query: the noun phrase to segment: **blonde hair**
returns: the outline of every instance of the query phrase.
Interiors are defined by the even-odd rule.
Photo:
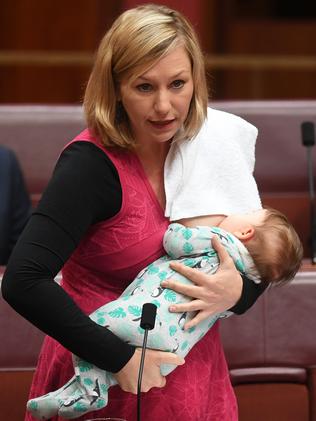
[[[183,15],[167,7],[151,4],[147,4],[128,10],[119,16],[103,38],[98,49],[94,66],[87,85],[84,100],[84,108],[88,127],[95,135],[100,136],[105,146],[118,146],[122,148],[133,148],[135,144],[129,123],[128,117],[122,105],[118,100],[118,91],[119,83],[125,78],[137,78],[166,54],[179,45],[183,45],[191,61],[194,91],[189,110],[181,135],[182,138],[192,138],[197,134],[206,116],[208,96],[204,59],[197,37],[191,25]]]
[[[303,257],[303,247],[298,235],[295,230],[288,220],[286,216],[277,210],[270,208],[266,208],[266,215],[262,224],[255,226],[255,232],[254,237],[245,244],[253,259],[256,267],[263,281],[279,283],[284,283],[293,279],[300,267]]]

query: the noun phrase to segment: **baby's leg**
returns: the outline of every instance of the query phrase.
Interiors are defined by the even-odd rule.
[[[69,397],[75,393],[75,391],[80,389],[79,383],[77,381],[74,375],[66,384],[59,389],[37,398],[32,399],[27,402],[27,408],[34,418],[42,420],[47,420],[54,416],[58,414],[58,410]]]
[[[59,409],[58,414],[64,418],[69,419],[76,418],[86,413],[100,409],[106,406],[108,401],[108,390],[111,385],[117,384],[115,378],[109,373],[73,355],[73,362],[77,379],[79,386],[77,390],[75,390],[73,394],[68,396],[68,398]]]
[[[60,408],[58,414],[63,417],[68,419],[77,417],[89,412],[102,408],[107,405],[108,399],[108,390],[110,386],[117,384],[116,380],[112,374],[93,365],[73,355],[73,364],[76,378],[80,386],[80,394],[77,389]],[[101,307],[91,314],[90,318],[98,324],[108,328],[123,340],[135,344],[141,344],[143,336],[139,331],[139,322],[141,314],[141,307],[133,296],[124,296]]]
[[[75,372],[75,376],[79,385],[79,388],[73,392],[61,406],[58,412],[58,414],[64,418],[69,419],[76,418],[86,413],[100,409],[106,406],[108,401],[108,390],[111,385],[118,384],[111,373],[107,372],[84,360],[74,355],[73,356],[73,364]],[[91,314],[90,318],[100,325],[108,328],[112,325],[111,329],[113,329],[114,325],[121,322],[114,318],[114,323],[108,313],[111,312],[115,306],[114,301],[101,307]]]
[[[75,375],[80,387],[62,404],[57,414],[67,419],[75,418],[89,412],[102,408],[107,405],[109,387],[117,383],[113,375],[73,355],[73,364],[75,371]],[[125,296],[115,301],[109,303],[95,311],[90,317],[97,323],[110,329],[123,340],[130,342],[138,346],[142,345],[144,331],[140,328],[139,324],[142,306],[144,300],[145,290],[141,293],[130,296]],[[165,349],[166,344],[162,341],[159,343],[152,340],[157,336],[153,334],[151,344],[153,348]],[[157,305],[159,298],[155,298],[148,296],[146,301],[155,301]],[[158,328],[159,333],[157,337],[165,334]]]
[[[47,420],[58,414],[64,418],[69,419],[76,418],[86,413],[102,408],[107,405],[108,397],[107,392],[109,387],[116,382],[113,376],[105,371],[74,356],[74,366],[77,372],[81,372],[81,375],[75,376],[65,385],[59,389],[38,398],[32,399],[28,401],[27,406],[28,411],[32,413],[33,417],[42,420]]]
[[[40,397],[29,400],[27,404],[27,409],[35,418],[43,420],[49,419],[58,414],[68,419],[75,418],[88,412],[104,407],[107,403],[107,390],[111,385],[116,383],[112,375],[73,355],[73,362],[75,371],[75,375],[72,379],[59,389]],[[106,314],[103,310],[105,306],[92,313],[90,317],[95,320],[98,324],[106,326],[106,319],[102,316]]]

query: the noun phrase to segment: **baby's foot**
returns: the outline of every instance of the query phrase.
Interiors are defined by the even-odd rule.
[[[100,386],[97,378],[95,381],[94,387],[89,395],[85,391],[84,393],[84,388],[78,389],[63,403],[59,409],[58,414],[60,416],[67,419],[71,419],[76,418],[82,415],[102,408],[106,406],[108,401],[107,389],[104,384]]]
[[[72,395],[78,387],[78,383],[76,377],[72,377],[64,386],[57,390],[44,395],[37,398],[32,399],[27,402],[27,410],[31,413],[34,418],[41,420],[47,420],[57,414],[60,407],[68,397]]]

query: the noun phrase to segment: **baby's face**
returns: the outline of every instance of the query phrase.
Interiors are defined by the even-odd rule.
[[[235,214],[227,216],[219,225],[219,227],[229,232],[233,233],[237,231],[241,231],[246,230],[249,226],[253,226],[260,225],[264,223],[265,215],[267,211],[264,209],[259,209],[261,210],[254,211],[250,213],[244,214]]]

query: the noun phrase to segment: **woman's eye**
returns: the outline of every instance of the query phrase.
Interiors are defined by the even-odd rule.
[[[138,85],[137,88],[140,92],[150,92],[152,90],[152,86],[148,83],[145,83]]]
[[[171,86],[176,89],[179,89],[183,87],[185,83],[183,80],[176,80],[172,82]]]

